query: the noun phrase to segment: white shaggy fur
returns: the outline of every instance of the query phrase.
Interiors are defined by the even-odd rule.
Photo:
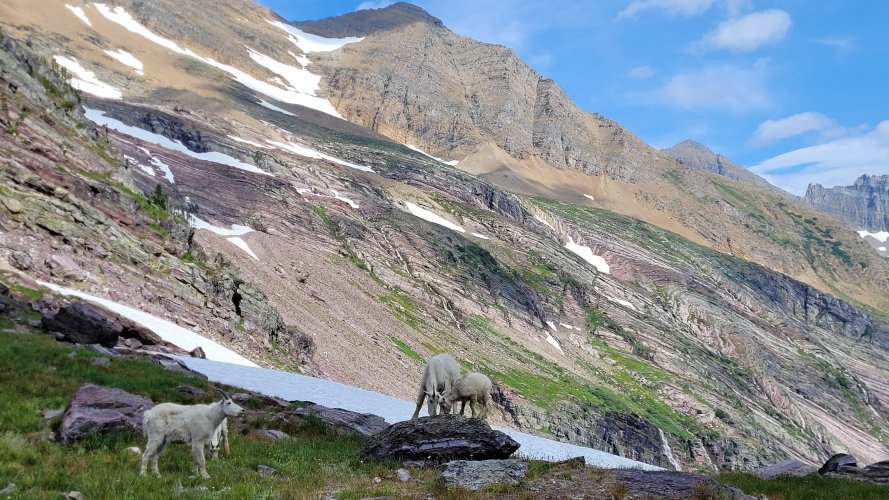
[[[204,449],[210,442],[211,438],[226,417],[239,415],[244,409],[233,402],[227,394],[223,393],[224,399],[213,404],[191,405],[182,405],[171,403],[162,403],[145,412],[143,419],[143,431],[147,437],[147,443],[142,457],[140,474],[145,475],[150,461],[153,475],[160,476],[157,463],[159,454],[168,442],[183,442],[192,446],[193,466],[194,473],[205,479],[209,478],[205,465]]]
[[[220,447],[225,455],[229,456],[229,448],[228,433],[227,418],[224,418],[211,436],[209,443],[209,447],[210,457],[214,459],[219,458]]]
[[[461,402],[460,415],[464,414],[466,403],[469,402],[473,419],[477,416],[482,419],[486,419],[488,408],[491,398],[492,384],[490,378],[483,374],[474,372],[465,374],[455,382],[452,389],[444,392],[441,397],[440,404],[441,409],[444,414],[450,414],[456,402]],[[477,405],[481,407],[479,411],[476,410]]]
[[[450,354],[438,354],[429,359],[424,369],[416,404],[416,408],[411,420],[417,419],[424,400],[429,399],[427,408],[430,416],[436,416],[440,398],[442,393],[451,389],[454,382],[460,377],[461,371],[455,359]]]

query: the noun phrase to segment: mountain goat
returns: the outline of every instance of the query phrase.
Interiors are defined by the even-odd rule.
[[[486,419],[489,403],[490,403],[492,386],[491,380],[486,375],[474,372],[466,374],[456,380],[452,388],[443,392],[440,401],[440,406],[442,413],[449,414],[452,410],[454,403],[461,402],[460,415],[464,414],[466,403],[469,402],[473,419],[477,416],[482,419]],[[477,413],[476,406],[482,406]]]
[[[154,475],[159,476],[158,463],[158,455],[166,444],[172,442],[183,442],[192,446],[193,471],[205,479],[209,478],[205,465],[204,449],[226,417],[234,417],[243,412],[243,408],[233,402],[228,394],[221,390],[217,389],[223,396],[222,400],[212,404],[190,405],[182,405],[171,403],[162,403],[145,412],[143,419],[143,431],[147,437],[147,443],[142,456],[140,474],[145,476],[149,461]]]
[[[436,416],[440,397],[444,391],[450,390],[455,380],[459,379],[461,372],[460,367],[452,356],[448,354],[438,354],[429,359],[424,369],[416,404],[416,408],[411,420],[417,419],[424,400],[428,399],[428,412],[430,416]]]

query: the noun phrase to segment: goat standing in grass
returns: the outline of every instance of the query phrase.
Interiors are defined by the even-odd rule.
[[[208,445],[225,418],[238,416],[244,409],[233,402],[228,394],[221,390],[217,389],[223,396],[222,400],[212,404],[190,405],[182,405],[171,403],[162,403],[145,412],[143,419],[143,431],[147,437],[147,443],[142,457],[140,474],[145,475],[150,461],[153,474],[159,477],[158,456],[166,444],[172,442],[183,442],[191,445],[193,460],[193,471],[205,479],[209,478],[205,464],[204,448]]]

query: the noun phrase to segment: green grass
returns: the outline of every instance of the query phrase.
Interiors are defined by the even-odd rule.
[[[799,478],[793,477],[781,477],[765,480],[748,473],[736,472],[731,472],[718,475],[716,479],[725,484],[739,488],[749,495],[765,495],[771,500],[823,500],[852,499],[858,500],[881,499],[889,499],[889,486],[883,485],[875,485],[859,481],[825,477],[815,474]]]
[[[399,350],[411,359],[416,361],[421,364],[422,364],[426,361],[408,345],[396,337],[390,335],[390,339]]]

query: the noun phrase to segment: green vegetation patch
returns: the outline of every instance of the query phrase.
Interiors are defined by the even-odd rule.
[[[416,361],[421,364],[425,362],[423,358],[417,353],[407,344],[396,337],[390,335],[390,339],[399,350],[411,359]]]
[[[715,478],[724,484],[736,487],[748,494],[755,496],[764,495],[773,500],[833,500],[840,499],[873,500],[889,498],[889,487],[882,485],[876,485],[860,481],[830,477],[826,477],[814,474],[803,477],[781,477],[770,479],[762,479],[748,473],[738,472],[730,472],[719,475]]]

